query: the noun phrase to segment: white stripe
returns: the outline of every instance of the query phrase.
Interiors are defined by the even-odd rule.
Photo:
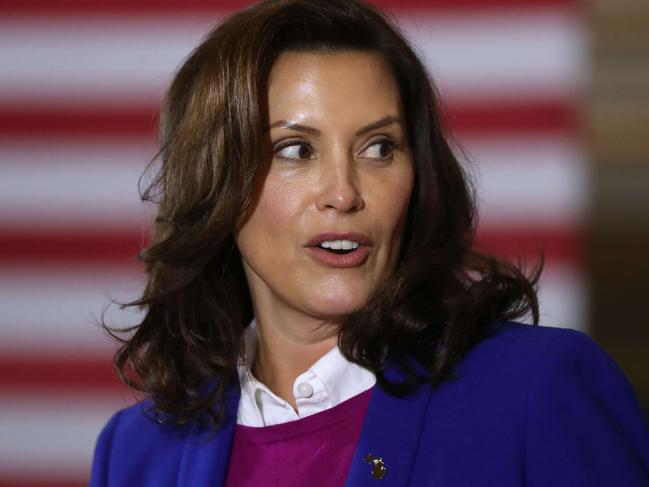
[[[480,138],[468,138],[463,145],[464,153],[456,150],[477,190],[481,225],[492,230],[504,226],[543,227],[550,228],[581,225],[587,211],[591,186],[589,168],[583,148],[572,139],[557,137],[546,137],[508,138],[502,137]]]
[[[100,18],[88,16],[81,21],[63,18],[49,19],[28,18],[0,20],[0,96],[25,103],[41,103],[44,98],[50,103],[74,104],[92,102],[96,104],[131,101],[139,103],[159,99],[173,73],[217,19],[193,17],[132,19],[125,17]],[[412,16],[404,15],[401,20],[407,35],[422,53],[444,93],[451,97],[528,96],[553,94],[570,97],[581,88],[586,71],[585,33],[581,20],[567,13],[548,9],[506,14]]]
[[[38,357],[72,354],[90,357],[95,353],[102,353],[112,349],[114,345],[97,324],[104,309],[106,309],[106,322],[114,326],[123,327],[137,323],[142,314],[132,309],[122,311],[115,305],[111,305],[111,298],[121,303],[137,298],[143,287],[143,277],[128,271],[119,271],[113,268],[101,267],[94,268],[46,267],[33,268],[3,266],[0,270],[0,354],[4,353],[30,355]]]
[[[53,480],[75,478],[88,479],[93,451],[99,432],[108,420],[118,409],[134,402],[128,393],[105,396],[94,396],[84,395],[82,390],[77,396],[68,394],[57,397],[49,397],[41,394],[13,396],[0,394],[0,477],[5,476],[26,479],[42,479],[44,485]]]
[[[137,191],[138,179],[153,150],[147,146],[120,142],[106,142],[60,145],[54,149],[46,142],[33,141],[28,145],[3,145],[0,150],[0,225],[6,228],[29,229],[64,229],[86,233],[98,229],[132,228],[136,232],[143,228],[147,213],[151,217],[155,207],[141,203]],[[468,139],[464,145],[469,161],[466,165],[477,183],[482,209],[482,223],[489,226],[513,225],[534,223],[573,224],[581,222],[588,202],[589,172],[581,148],[572,141],[558,137],[540,137],[512,138]]]
[[[485,99],[496,97],[503,99],[516,99],[534,97],[540,94],[571,98],[582,90],[587,72],[587,56],[585,27],[579,18],[562,12],[532,10],[520,12],[466,15],[453,15],[429,17],[404,17],[403,22],[406,32],[426,62],[444,97],[466,102],[476,98]]]
[[[88,142],[75,141],[62,144],[47,140],[31,140],[21,144],[5,142],[0,145],[0,224],[14,228],[43,229],[64,228],[68,231],[79,229],[89,233],[94,229],[142,227],[148,208],[141,203],[138,192],[138,181],[148,160],[156,153],[151,146],[123,139]]]
[[[145,103],[160,97],[172,74],[181,61],[198,43],[209,27],[209,22],[204,19],[185,17],[134,18],[113,16],[106,18],[88,16],[80,19],[26,17],[19,20],[7,19],[0,20],[0,79],[6,96],[25,98],[24,102],[48,99],[66,105],[91,101],[98,103],[129,102]]]
[[[587,311],[588,301],[587,281],[581,269],[573,263],[555,263],[546,261],[538,286],[539,316],[539,325],[575,329],[587,332],[589,327]],[[532,319],[531,315],[516,319],[518,321],[530,323]],[[528,273],[529,268],[525,268],[523,272]]]
[[[580,269],[573,265],[554,265],[548,262],[539,284],[540,324],[546,326],[564,327],[587,331],[589,326],[587,313],[588,305],[588,292],[586,279]]]

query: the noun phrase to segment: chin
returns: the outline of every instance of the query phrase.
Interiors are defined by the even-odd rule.
[[[351,290],[339,289],[331,293],[324,293],[317,296],[311,301],[314,315],[321,316],[327,318],[336,318],[347,315],[360,310],[365,306],[369,294],[365,292],[361,293],[355,292]]]

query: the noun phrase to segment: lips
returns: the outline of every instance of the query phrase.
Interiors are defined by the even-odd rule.
[[[372,240],[367,236],[363,234],[353,232],[349,233],[325,232],[312,237],[309,241],[306,247],[307,252],[318,262],[328,267],[339,268],[347,268],[360,266],[366,261],[371,251],[373,244]],[[355,243],[352,249],[345,248],[345,253],[336,253],[319,246],[324,242],[328,242],[328,248],[334,249],[336,248],[331,246],[331,242],[340,242],[345,241]]]

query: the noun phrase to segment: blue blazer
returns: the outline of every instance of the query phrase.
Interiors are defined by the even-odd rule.
[[[424,386],[405,398],[392,397],[376,387],[373,392],[347,481],[345,486],[489,486],[580,487],[615,486],[632,487],[649,486],[649,433],[630,385],[615,363],[585,335],[576,331],[503,323],[495,334],[476,345],[459,364],[456,377],[435,388]],[[153,486],[220,486],[225,482],[239,396],[235,386],[229,398],[224,427],[216,434],[196,424],[177,426],[156,424],[144,416],[142,403],[118,412],[105,427],[98,440],[92,470],[91,487]],[[370,465],[362,458],[368,454],[382,458],[388,472],[382,480],[373,479]]]

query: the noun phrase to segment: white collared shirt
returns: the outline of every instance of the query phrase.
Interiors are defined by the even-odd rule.
[[[335,406],[373,387],[376,382],[374,374],[366,369],[347,360],[341,353],[337,346],[327,353],[305,372],[298,376],[293,385],[293,393],[296,399],[297,411],[286,401],[275,394],[265,385],[257,380],[251,373],[246,357],[255,358],[258,341],[258,333],[254,319],[245,332],[245,356],[238,366],[238,371],[241,388],[241,395],[237,416],[237,424],[258,427],[275,425],[300,419],[318,413]]]

